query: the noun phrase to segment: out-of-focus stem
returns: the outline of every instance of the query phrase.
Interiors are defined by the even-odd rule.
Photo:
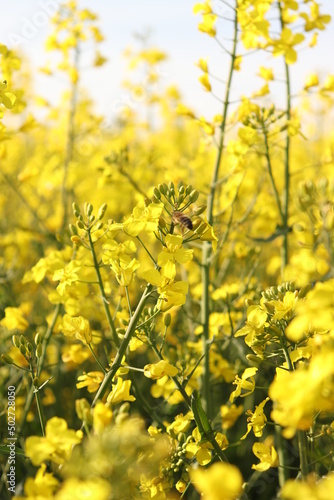
[[[210,364],[208,344],[209,340],[209,319],[210,315],[209,298],[210,270],[210,259],[211,247],[210,243],[203,242],[202,265],[202,279],[203,289],[201,309],[201,322],[203,326],[203,352],[204,356],[203,387],[202,391],[203,401],[203,406],[209,418],[212,418],[213,413],[210,382],[210,375],[209,364]],[[213,213],[214,201],[220,167],[224,149],[226,125],[231,87],[237,48],[238,22],[237,17],[237,9],[234,10],[234,33],[229,72],[226,88],[223,110],[223,115],[220,130],[220,135],[216,160],[209,191],[207,202],[207,218],[210,225],[213,221]]]

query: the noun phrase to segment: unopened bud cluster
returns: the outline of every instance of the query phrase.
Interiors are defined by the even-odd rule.
[[[97,216],[92,213],[94,209],[92,203],[84,203],[84,214],[82,214],[80,208],[77,203],[74,202],[72,205],[73,213],[77,220],[75,225],[73,224],[69,224],[69,228],[71,235],[71,241],[77,245],[82,245],[82,239],[79,234],[79,230],[83,230],[87,233],[93,230],[99,230],[103,228],[103,224],[102,220],[104,216],[107,209],[107,204],[102,204],[98,210]]]

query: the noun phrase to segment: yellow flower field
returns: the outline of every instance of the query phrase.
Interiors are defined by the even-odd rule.
[[[298,91],[291,75],[302,51],[317,51],[317,43],[326,29],[331,29],[331,16],[314,0],[205,0],[192,6],[201,34],[220,47],[227,80],[218,79],[219,69],[211,66],[209,54],[194,54],[202,89],[216,98],[216,114],[203,116],[187,105],[176,86],[162,86],[158,69],[168,54],[144,43],[126,52],[130,75],[124,84],[141,108],[124,107],[112,123],[94,111],[94,90],[82,86],[82,59],[88,46],[95,74],[108,60],[99,47],[104,38],[96,13],[81,6],[79,0],[59,4],[44,49],[58,56],[58,65],[39,68],[51,81],[61,77],[67,86],[59,103],[50,103],[36,91],[24,54],[0,42],[0,267],[1,499],[60,500],[202,499],[207,500],[329,500],[334,498],[334,131],[332,121],[334,105],[334,74],[310,73]],[[263,80],[257,91],[235,97],[236,82],[257,76]],[[255,54],[267,56],[251,72],[245,62]],[[277,103],[271,88],[279,83],[281,104]],[[145,75],[145,89],[135,77],[138,71]],[[276,61],[282,65],[278,75]]]

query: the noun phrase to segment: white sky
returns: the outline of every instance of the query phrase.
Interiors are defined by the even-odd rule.
[[[201,73],[194,63],[201,57],[208,58],[209,66],[214,74],[223,78],[228,64],[228,58],[218,46],[213,39],[199,32],[196,27],[202,16],[193,14],[191,10],[196,0],[78,0],[79,6],[89,8],[99,16],[101,30],[106,39],[100,47],[101,52],[108,58],[108,62],[104,67],[84,72],[83,84],[97,103],[97,110],[110,119],[118,112],[120,102],[130,101],[130,105],[136,105],[120,86],[121,81],[127,77],[124,59],[121,54],[128,45],[136,46],[133,33],[143,33],[147,27],[152,29],[151,41],[153,45],[166,52],[170,59],[160,68],[163,73],[162,84],[167,85],[176,84],[181,91],[185,103],[207,117],[219,112],[221,105],[209,94],[203,91],[198,79]],[[49,31],[42,14],[48,7],[57,4],[57,0],[0,0],[1,14],[1,27],[0,42],[13,46],[16,36],[21,37],[21,47],[28,56],[34,69],[45,63],[50,57],[44,50],[44,41]],[[333,55],[334,39],[333,20],[325,31],[319,32],[318,44],[314,49],[300,52],[297,65],[290,66],[294,83],[293,94],[299,90],[309,73],[316,72],[324,79],[327,74],[334,74],[334,60]],[[245,70],[235,76],[232,99],[243,95],[248,95],[265,82],[255,76],[259,65],[274,67],[275,76],[284,79],[284,71],[281,57],[273,63],[271,55],[262,53],[245,58],[242,68]],[[44,76],[36,76],[35,91],[54,102],[59,94],[65,87],[65,82],[60,78],[51,78]],[[278,104],[285,97],[282,83],[273,83],[272,91]],[[334,0],[322,0],[322,12],[331,14],[334,20]],[[230,22],[222,25],[218,33],[228,38]],[[220,14],[231,17],[226,7],[222,5]],[[220,93],[217,84],[214,88],[215,93]],[[245,52],[241,46],[240,52]]]

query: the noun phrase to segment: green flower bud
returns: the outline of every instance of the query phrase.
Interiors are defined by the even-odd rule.
[[[207,206],[208,205],[204,204],[194,210],[194,212],[193,212],[195,216],[198,216],[205,212],[207,208]]]
[[[28,342],[26,346],[28,350],[30,353],[33,352],[33,348],[34,349],[32,344],[29,342]]]
[[[157,198],[154,194],[152,197],[152,202],[155,203],[159,203],[160,202],[159,198]]]
[[[104,225],[102,221],[98,223],[97,222],[96,229],[98,230],[102,229]]]
[[[164,316],[164,325],[167,327],[169,327],[171,323],[171,317],[170,313],[166,313]]]
[[[36,357],[39,358],[42,356],[43,348],[42,344],[40,342],[37,346],[36,351]]]
[[[20,340],[18,336],[17,335],[13,335],[12,338],[13,345],[18,348],[20,347]]]
[[[20,351],[23,356],[26,356],[27,352],[27,350],[24,344],[21,344],[19,348]]]
[[[9,365],[14,363],[13,359],[8,355],[6,354],[1,354],[1,359],[4,363],[9,364]]]
[[[85,228],[84,223],[80,220],[79,219],[76,223],[76,224],[79,229],[83,229]]]
[[[77,203],[73,202],[72,204],[72,208],[75,216],[78,217],[76,216],[80,215],[80,208]],[[77,213],[78,215],[75,214]]]
[[[154,187],[153,193],[155,197],[159,200],[161,199],[161,194],[158,188],[156,187]]]
[[[85,211],[88,218],[92,213],[93,211],[93,205],[90,203],[86,203],[85,206]]]
[[[189,195],[189,201],[193,203],[197,200],[199,196],[199,192],[197,190],[193,190]]]
[[[101,220],[104,216],[107,209],[107,205],[105,202],[99,209],[97,216],[97,220]]]
[[[192,185],[187,185],[185,192],[186,196],[188,196],[192,191]]]
[[[22,335],[20,335],[20,339],[19,337],[20,343],[22,345],[26,345],[26,340],[24,336]]]
[[[71,224],[69,224],[69,228],[71,235],[76,235],[78,234],[77,227],[75,225]]]
[[[33,381],[33,385],[36,387],[40,386],[39,385],[39,379],[38,377],[34,377]]]
[[[168,184],[168,189],[172,191],[175,191],[174,184],[171,180]]]
[[[249,354],[245,357],[255,366],[259,366],[261,364],[262,360],[260,357],[252,354]]]

